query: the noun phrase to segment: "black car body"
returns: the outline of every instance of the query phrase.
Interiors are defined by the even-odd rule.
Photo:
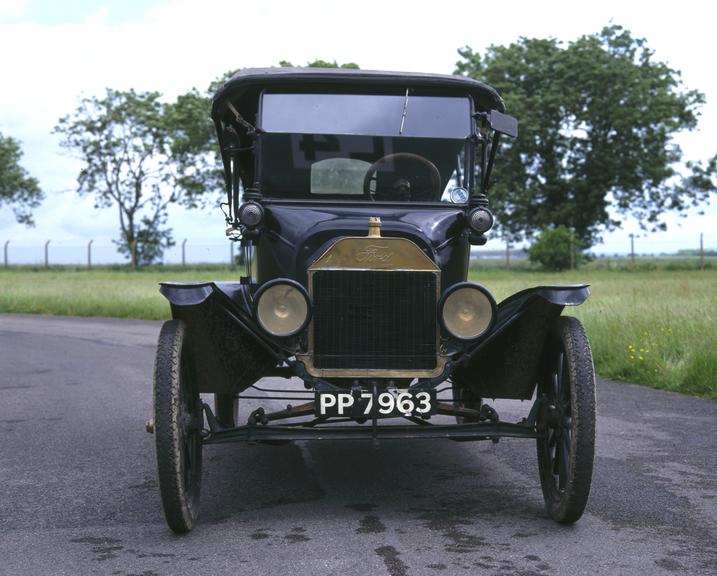
[[[488,185],[501,136],[517,137],[517,122],[505,113],[503,100],[493,88],[466,77],[327,69],[246,69],[233,76],[215,95],[212,110],[226,175],[228,236],[241,244],[246,273],[236,282],[191,284],[165,283],[160,290],[171,303],[173,320],[161,339],[155,378],[155,419],[159,457],[168,444],[186,452],[181,474],[171,465],[160,465],[160,481],[168,522],[177,532],[190,529],[196,517],[191,505],[199,468],[202,444],[232,440],[267,442],[308,439],[443,437],[464,440],[498,439],[501,435],[537,438],[542,483],[548,506],[570,508],[551,512],[558,521],[573,521],[583,512],[590,478],[577,504],[567,496],[576,470],[592,465],[592,449],[583,448],[572,422],[580,386],[594,389],[591,359],[570,350],[582,333],[560,316],[564,306],[581,304],[588,296],[588,286],[542,286],[520,292],[497,304],[486,288],[466,281],[471,246],[484,244],[493,219],[488,207]],[[276,412],[254,410],[245,426],[235,422],[237,401],[266,376],[299,377],[305,384],[308,402]],[[502,423],[483,398],[535,399],[530,415],[520,423]],[[164,420],[165,441],[160,449],[162,403],[179,401],[185,420]],[[198,399],[199,393],[215,393],[215,410]],[[435,414],[455,416],[457,423],[432,424]],[[170,512],[177,492],[184,493],[185,506]],[[170,434],[185,422],[180,440]]]

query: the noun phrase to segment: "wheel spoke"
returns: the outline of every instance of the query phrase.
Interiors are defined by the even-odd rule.
[[[559,453],[559,457],[557,458],[558,464],[559,488],[564,489],[567,483],[569,462],[569,440],[564,436],[560,444],[556,449]],[[567,440],[568,444],[566,447],[566,441]]]
[[[198,437],[197,433],[193,430],[188,437],[183,447],[185,452],[183,460],[184,462],[185,488],[189,491],[193,483],[193,480],[197,472],[196,452]]]
[[[559,399],[563,397],[563,391],[564,383],[563,385],[564,375],[564,369],[563,371],[564,359],[565,357],[563,352],[561,351],[558,356],[557,368],[556,375],[557,386],[556,393],[556,399]]]
[[[183,453],[182,458],[183,466],[184,490],[187,490],[190,484],[191,470],[190,454],[189,445],[188,447],[189,442],[185,441],[183,445]]]
[[[571,437],[570,430],[569,428],[565,428],[562,435],[561,442],[566,449],[569,451],[571,443]]]
[[[552,403],[555,399],[559,397],[559,380],[557,372],[552,374],[551,387],[549,399]]]
[[[559,450],[557,446],[556,446],[550,450],[551,462],[551,468],[553,476],[557,476],[559,473]]]

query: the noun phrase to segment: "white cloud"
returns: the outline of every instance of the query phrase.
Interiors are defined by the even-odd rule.
[[[26,0],[4,0],[0,4],[0,19],[5,18],[19,18],[25,13],[26,5]]]
[[[107,6],[103,6],[97,11],[88,15],[84,20],[83,25],[87,27],[93,27],[104,26],[108,24],[110,13],[110,8]]]

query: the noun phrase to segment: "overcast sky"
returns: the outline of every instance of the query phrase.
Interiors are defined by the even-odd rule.
[[[232,0],[175,1],[0,0],[0,132],[21,140],[24,152],[23,165],[38,178],[48,197],[36,215],[37,227],[31,230],[15,224],[9,209],[0,211],[0,239],[27,244],[50,238],[61,244],[83,243],[91,237],[100,242],[116,236],[117,216],[115,210],[95,211],[91,199],[78,197],[73,191],[80,164],[65,154],[51,131],[59,118],[75,109],[79,96],[102,95],[106,86],[117,89],[158,90],[171,99],[193,87],[205,89],[210,81],[233,68],[277,65],[281,59],[301,65],[316,58],[358,63],[362,68],[451,73],[457,58],[457,48],[468,45],[478,52],[491,44],[508,44],[520,36],[557,38],[565,41],[597,31],[612,21],[647,39],[657,58],[680,70],[686,87],[702,91],[707,98],[697,131],[678,136],[687,159],[705,160],[717,151],[717,86],[713,42],[716,12],[707,1],[651,2],[506,1],[489,3],[446,0],[428,3],[363,0],[358,2],[264,0],[251,2]],[[700,231],[705,233],[705,245],[717,248],[717,202],[713,202],[702,216],[695,214],[686,219],[669,218],[669,231],[642,241],[642,251],[664,251],[697,246]],[[170,221],[177,239],[222,244],[224,223],[219,211],[187,211],[175,208]],[[628,233],[639,231],[635,222],[627,222],[621,231],[607,234],[599,252],[625,251],[629,245]]]

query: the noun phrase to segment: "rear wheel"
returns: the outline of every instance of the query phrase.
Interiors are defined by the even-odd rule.
[[[453,393],[453,403],[455,407],[464,408],[480,411],[482,404],[482,399],[476,396],[468,386],[459,386],[454,383],[452,391]],[[456,421],[458,424],[462,424],[472,422],[478,422],[479,418],[471,418],[469,419],[463,416],[455,416]]]
[[[580,322],[574,317],[558,317],[546,353],[547,370],[539,385],[541,404],[537,421],[537,452],[541,484],[547,511],[554,520],[561,523],[573,523],[583,515],[589,496],[593,468],[595,435],[595,381],[592,356],[587,336]]]
[[[224,428],[235,428],[238,417],[238,400],[234,394],[214,393],[215,411],[215,415],[220,425]]]
[[[195,381],[192,377],[191,362],[187,345],[187,332],[185,324],[178,320],[171,320],[164,323],[160,332],[154,374],[154,417],[159,487],[166,521],[170,528],[177,533],[185,533],[193,528],[198,517],[200,492],[202,454],[201,428],[203,423],[201,404]]]

